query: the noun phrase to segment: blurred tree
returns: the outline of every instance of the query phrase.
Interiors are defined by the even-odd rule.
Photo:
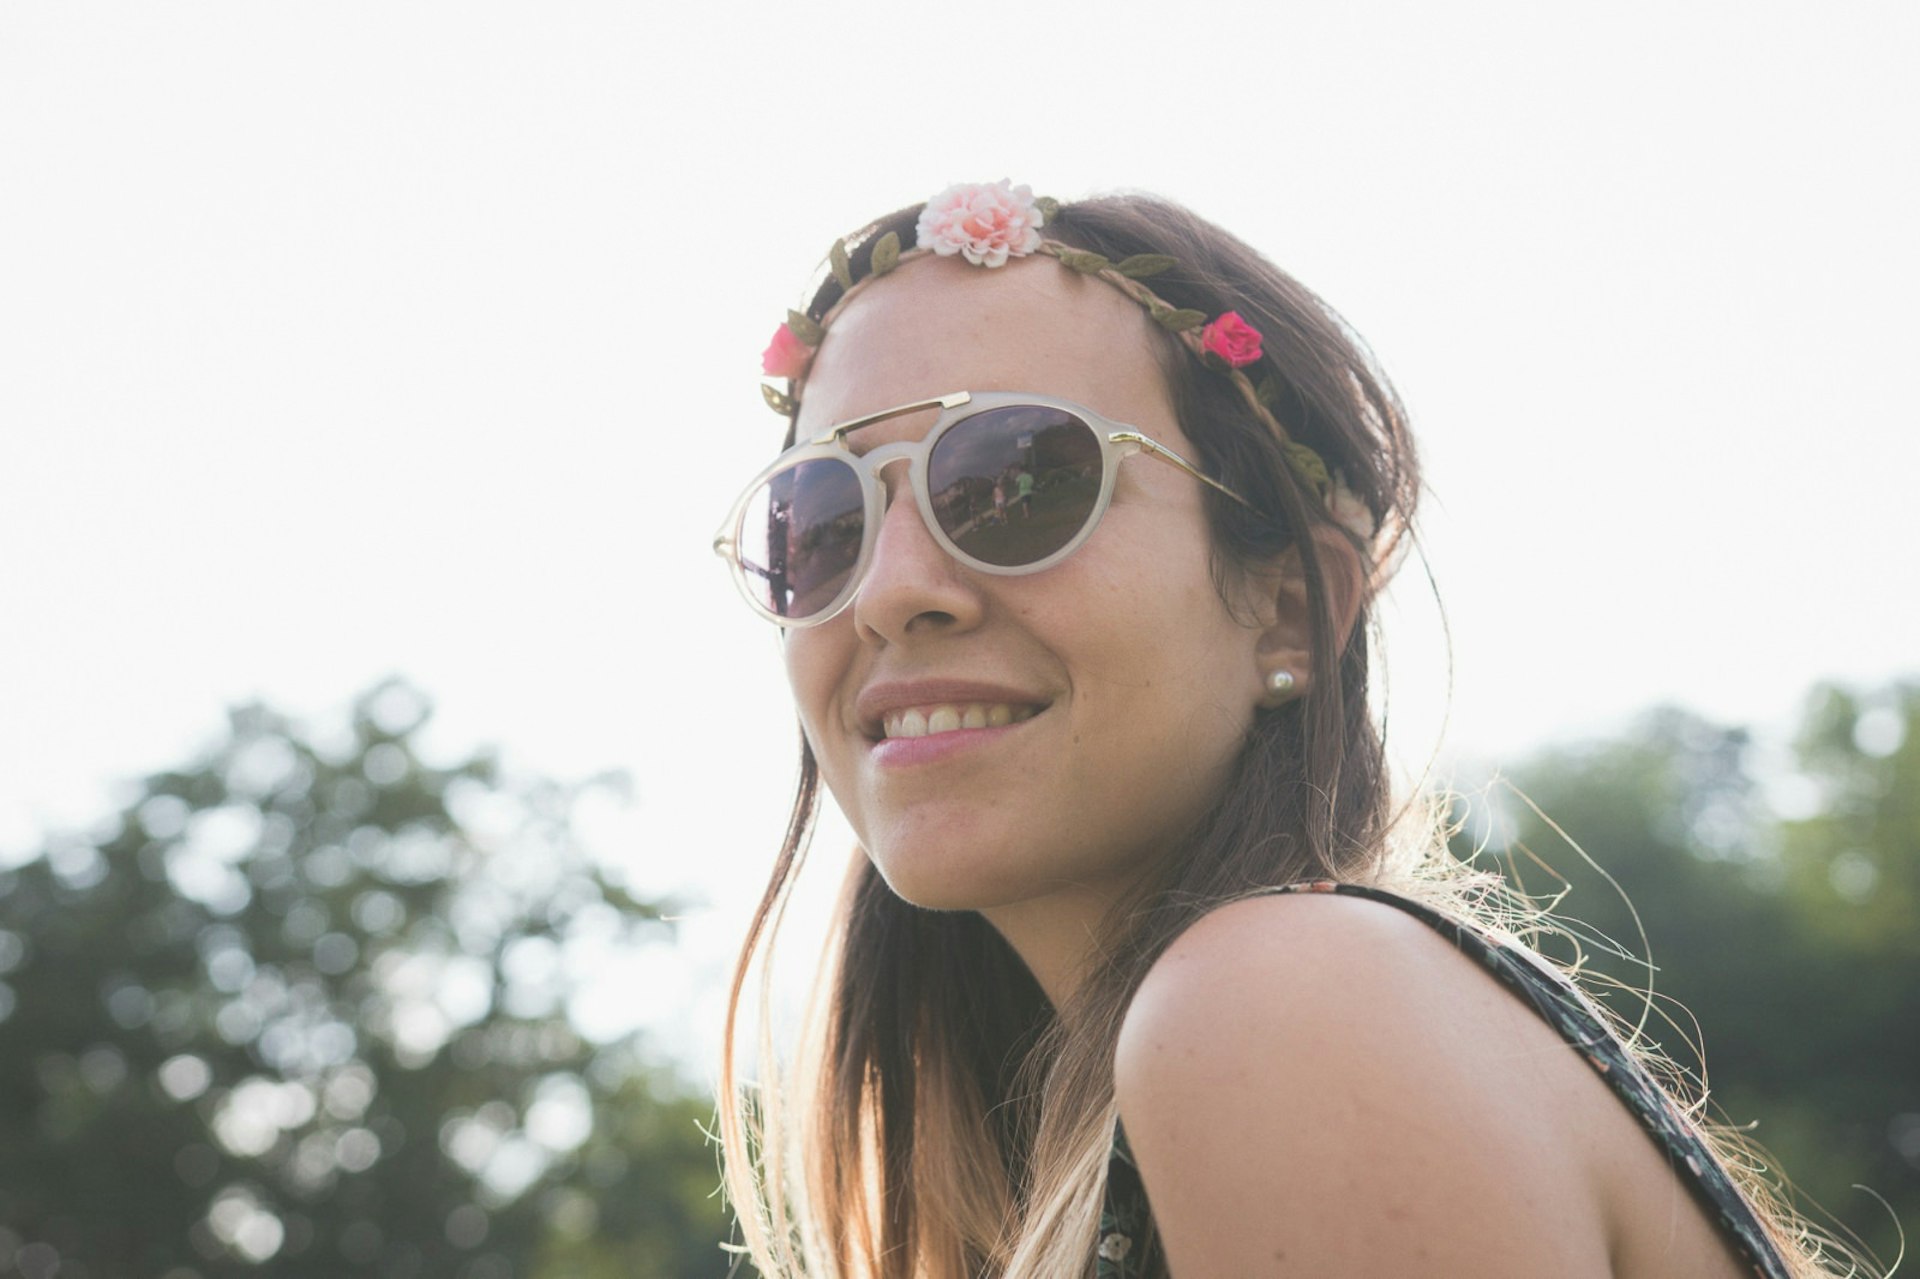
[[[1810,924],[1823,928],[1843,949],[1920,959],[1920,685],[1907,685],[1861,696],[1833,686],[1814,690],[1796,745],[1800,775],[1809,793],[1811,811],[1783,828],[1785,863],[1793,897],[1805,906]]]
[[[1566,892],[1555,911],[1586,939],[1577,950],[1609,1007],[1697,1077],[1703,1044],[1712,1105],[1728,1120],[1745,1124],[1807,1198],[1888,1259],[1898,1250],[1898,1231],[1879,1201],[1850,1187],[1864,1183],[1892,1203],[1908,1236],[1920,1239],[1920,810],[1920,688],[1901,686],[1862,697],[1831,687],[1814,690],[1790,760],[1769,759],[1742,730],[1719,728],[1681,710],[1655,710],[1619,739],[1547,749],[1513,770],[1513,788],[1495,785],[1473,801],[1457,841],[1462,857],[1482,843],[1503,862],[1511,881],[1538,897]],[[1573,961],[1576,947],[1556,937],[1541,948]]]
[[[698,1125],[711,1111],[628,1043],[590,1044],[567,1020],[577,945],[624,946],[667,936],[660,905],[636,900],[606,875],[570,833],[571,811],[587,787],[504,782],[484,756],[444,770],[421,762],[413,742],[430,709],[415,689],[389,681],[356,702],[350,735],[321,745],[265,707],[235,710],[225,741],[192,767],[148,778],[126,810],[84,836],[50,837],[41,857],[0,875],[0,1272],[77,1279],[129,1276],[451,1276],[473,1279],[559,1274],[690,1277],[725,1274],[717,1167]]]

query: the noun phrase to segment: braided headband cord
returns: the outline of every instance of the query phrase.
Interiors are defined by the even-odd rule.
[[[1043,240],[1034,253],[1052,257],[1076,272],[1103,280],[1141,306],[1164,328],[1168,329],[1198,358],[1229,376],[1250,411],[1283,445],[1289,464],[1301,481],[1325,501],[1331,494],[1332,481],[1324,462],[1315,450],[1295,441],[1271,411],[1263,394],[1243,371],[1220,360],[1205,348],[1200,329],[1207,317],[1201,312],[1176,308],[1148,288],[1138,277],[1125,274],[1101,255],[1086,252],[1054,240]],[[886,271],[871,271],[844,290],[816,323],[822,334],[854,297],[899,265],[918,258],[935,256],[933,249],[914,248],[889,258]],[[791,415],[798,407],[801,378],[795,378],[783,404],[774,403],[776,410]],[[1172,259],[1155,259],[1152,265],[1171,266]],[[766,386],[770,403],[778,392]]]
[[[1086,254],[1053,241],[1044,241],[1037,252],[1052,256],[1070,268],[1105,281],[1143,307],[1160,326],[1174,333],[1198,359],[1229,376],[1251,412],[1281,443],[1291,469],[1305,485],[1324,501],[1332,496],[1333,480],[1325,463],[1316,450],[1295,440],[1268,407],[1274,390],[1256,386],[1241,368],[1225,362],[1207,348],[1202,336],[1205,314],[1173,307],[1134,276],[1127,274],[1096,254]]]
[[[1046,255],[1078,274],[1097,277],[1145,309],[1158,326],[1177,337],[1204,365],[1230,378],[1247,409],[1278,443],[1291,478],[1336,522],[1367,544],[1380,532],[1372,512],[1327,465],[1317,450],[1293,437],[1272,410],[1283,391],[1271,373],[1256,383],[1242,369],[1263,359],[1260,333],[1231,310],[1210,322],[1205,312],[1173,306],[1142,281],[1178,266],[1174,257],[1149,252],[1115,260],[1041,236],[1038,229],[1057,215],[1061,205],[1005,183],[950,188],[930,201],[920,217],[919,246],[903,250],[898,232],[888,230],[870,243],[867,274],[855,280],[846,240],[836,241],[827,260],[841,293],[818,319],[791,310],[762,361],[765,374],[788,379],[786,391],[764,381],[761,390],[769,406],[786,417],[795,417],[811,359],[834,320],[859,293],[903,263],[923,256],[962,254],[969,263],[988,269],[1005,264],[1009,257]],[[949,215],[969,198],[984,198],[987,238],[969,241],[949,225],[930,237],[929,224],[937,207]]]

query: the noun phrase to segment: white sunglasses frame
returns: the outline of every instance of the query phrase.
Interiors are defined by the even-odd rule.
[[[1203,472],[1169,448],[1135,429],[1071,401],[1030,393],[959,391],[871,413],[839,424],[786,450],[744,488],[713,540],[713,552],[727,560],[742,596],[758,615],[786,629],[800,629],[828,622],[851,604],[866,576],[886,507],[886,491],[880,477],[884,467],[901,460],[908,463],[910,486],[923,524],[945,552],[965,567],[996,576],[1019,576],[1041,572],[1065,559],[1089,539],[1109,507],[1121,460],[1142,453],[1174,466],[1250,510],[1255,509],[1245,498]],[[1079,531],[1062,547],[1035,563],[1012,566],[993,565],[967,555],[943,530],[935,516],[927,478],[930,453],[945,433],[984,411],[1021,405],[1060,410],[1078,417],[1090,427],[1101,448],[1101,479],[1098,497]],[[844,585],[825,609],[798,620],[775,613],[757,599],[740,554],[742,524],[754,495],[775,476],[804,462],[827,457],[845,463],[855,472],[864,500],[861,548]],[[885,444],[861,454],[853,453],[844,438],[856,430],[901,416],[936,409],[941,413],[921,439]]]

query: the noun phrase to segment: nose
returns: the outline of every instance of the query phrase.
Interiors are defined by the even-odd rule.
[[[906,466],[889,464],[882,471],[887,505],[877,531],[868,568],[852,607],[856,630],[862,639],[877,644],[893,644],[971,628],[982,619],[985,603],[977,576],[953,559],[933,537],[911,489]]]

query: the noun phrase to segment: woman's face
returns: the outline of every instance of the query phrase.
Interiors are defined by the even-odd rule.
[[[1059,911],[1097,912],[1130,877],[1178,847],[1219,793],[1263,691],[1257,632],[1233,617],[1214,586],[1201,484],[1176,468],[1139,455],[1122,462],[1110,507],[1092,537],[1062,563],[1032,576],[989,576],[950,559],[927,533],[900,462],[885,471],[889,505],[857,601],[828,623],[788,634],[785,657],[805,730],[827,783],[883,877],[901,897],[927,908],[980,910],[1005,931],[1018,918],[1060,923]],[[1079,402],[1192,458],[1195,451],[1176,423],[1143,310],[1108,286],[1036,259],[989,271],[945,259],[917,259],[861,293],[832,324],[805,387],[799,430],[803,438],[858,415],[956,391],[1026,391]],[[910,710],[942,729],[953,712],[1010,710],[1012,724],[888,739],[885,729]],[[856,452],[926,434],[934,413],[889,420],[847,437]]]

